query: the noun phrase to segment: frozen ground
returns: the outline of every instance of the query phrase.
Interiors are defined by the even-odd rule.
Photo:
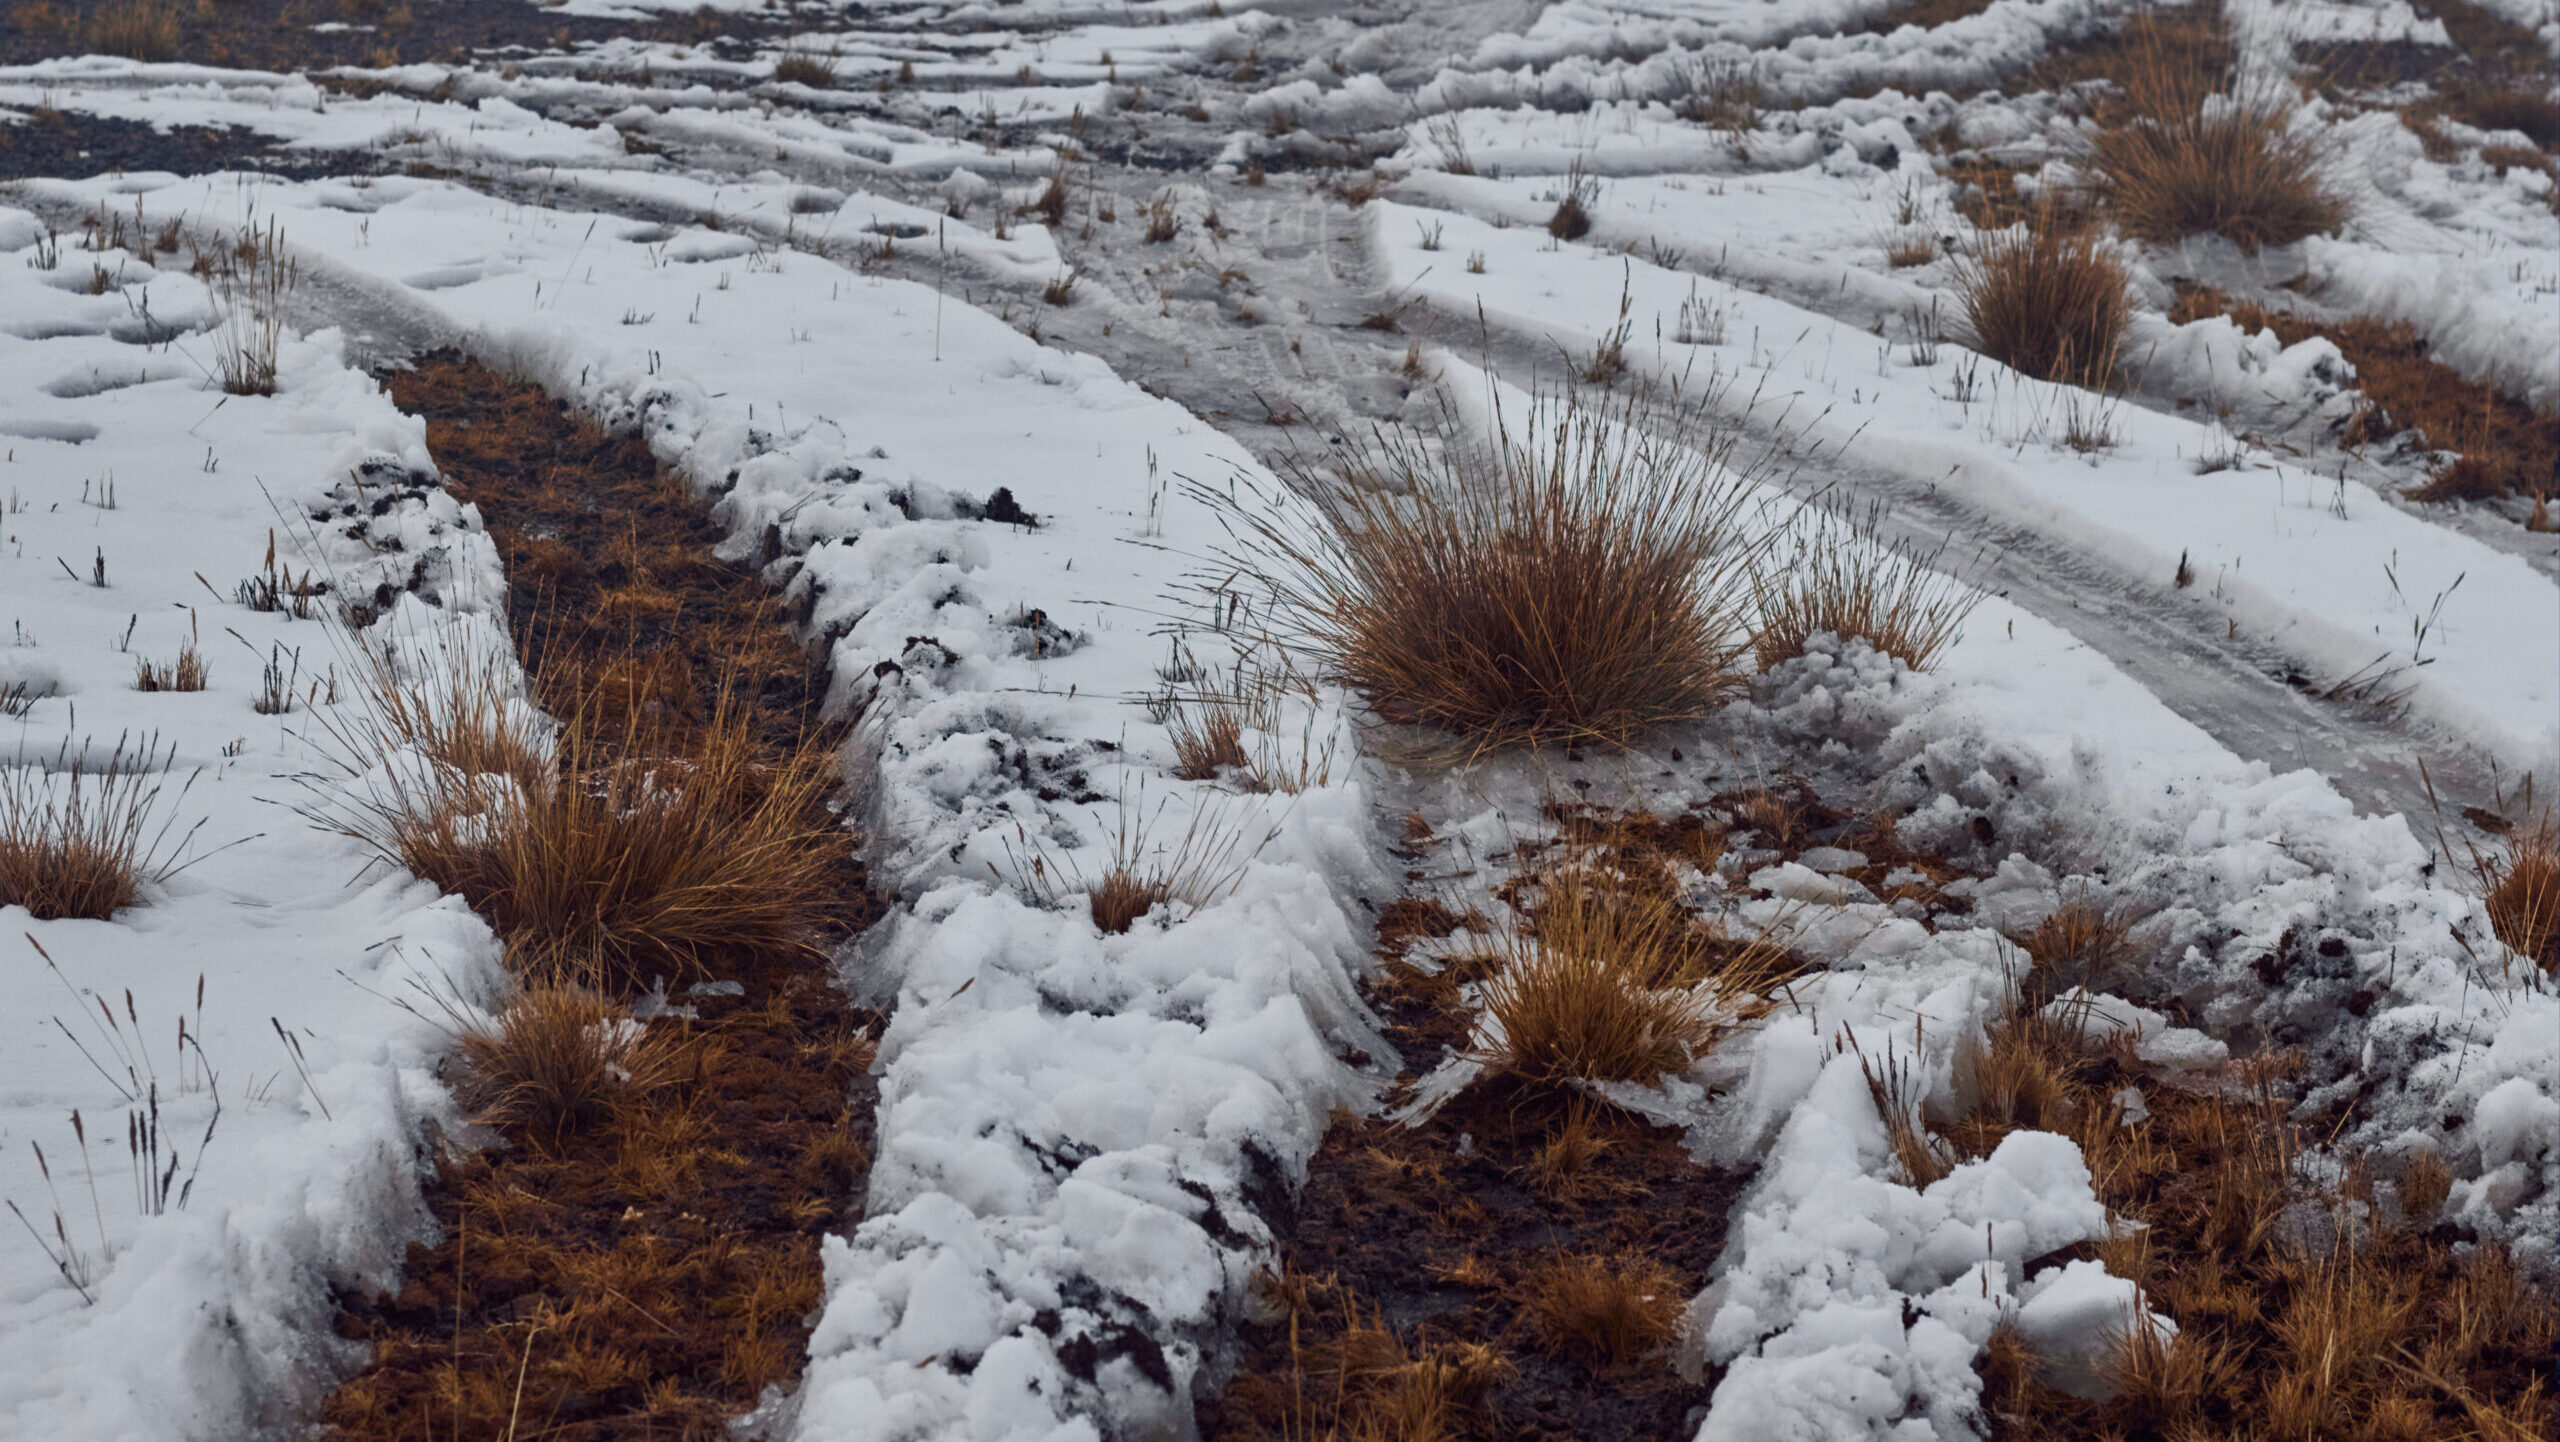
[[[181,869],[112,923],[7,921],[10,1044],[0,1051],[0,1192],[82,1253],[69,1280],[33,1239],[0,1251],[0,1433],[68,1438],[229,1437],[291,1421],[349,1358],[328,1332],[330,1287],[379,1281],[413,1231],[422,1127],[450,1119],[434,1030],[392,1002],[414,982],[469,1000],[493,983],[493,941],[457,901],[376,872],[292,812],[343,639],[233,598],[274,537],[279,562],[401,592],[397,624],[468,635],[505,596],[491,553],[367,368],[458,343],[648,436],[749,553],[779,527],[772,573],[831,647],[839,702],[871,705],[849,771],[894,916],[841,962],[847,981],[893,1007],[867,1221],[827,1250],[827,1296],[803,1388],[771,1420],[802,1437],[1081,1437],[1185,1427],[1192,1388],[1213,1384],[1278,1197],[1339,1105],[1373,1096],[1362,908],[1395,894],[1382,840],[1407,810],[1464,822],[1433,780],[1354,760],[1341,697],[1317,693],[1273,742],[1335,761],[1300,795],[1240,796],[1172,779],[1155,693],[1182,625],[1198,658],[1225,656],[1188,581],[1220,532],[1187,493],[1346,431],[1436,414],[1433,386],[1551,383],[1623,324],[1636,371],[1715,378],[1787,487],[1867,499],[1991,595],[1932,677],[1828,652],[1798,663],[1727,724],[1765,754],[1858,771],[1961,844],[1977,820],[2078,862],[2009,866],[1994,911],[2030,920],[2081,870],[2175,919],[2175,995],[2223,1046],[2301,1036],[2326,1087],[2365,1093],[2352,1142],[2447,1155],[2464,1223],[2549,1260],[2560,1015],[2432,860],[2427,777],[2455,809],[2554,762],[2560,640],[2551,537],[2399,498],[2409,472],[2319,447],[2353,377],[2321,350],[2158,315],[2176,278],[2257,294],[2311,276],[2320,307],[2413,319],[2454,364],[2550,404],[2559,244],[2537,171],[2434,163],[2386,111],[2351,121],[2367,223],[2254,260],[2202,246],[2145,260],[2149,371],[2106,415],[2122,443],[2093,459],[2055,444],[2077,398],[1944,345],[1914,353],[1946,275],[1884,261],[1898,210],[1953,224],[1916,138],[1945,127],[2046,155],[2054,117],[1975,92],[2004,62],[2081,34],[2107,6],[2005,1],[1937,30],[1833,35],[1881,6],[1471,1],[1405,5],[858,5],[802,13],[836,88],[773,82],[779,49],[629,43],[332,79],[86,57],[0,70],[0,123],[73,116],[231,127],[347,173],[287,184],[242,171],[37,179],[0,198],[0,595],[13,626],[0,677],[32,702],[0,735],[20,775],[119,739],[158,767]],[[1837,1026],[1940,1077],[2003,965],[1996,937],[1910,939],[1872,905],[1828,892],[1810,939],[1838,986],[1714,1065],[1722,1096],[1689,1119],[1729,1155],[1768,1158],[1697,1318],[1698,1360],[1731,1367],[1701,1436],[1970,1436],[1971,1362],[2005,1295],[2062,1350],[2123,1316],[2117,1283],[2022,1265],[2092,1226],[2077,1158],[2031,1143],[1922,1193],[1888,1180],[1874,1108],[1821,1042]],[[210,382],[224,316],[184,251],[274,224],[299,264],[277,396],[225,398]],[[1235,861],[1165,923],[1108,938],[1043,895],[1031,858],[1089,873],[1196,822],[1236,838]],[[1668,108],[1682,65],[1749,54],[1803,104],[1739,143]],[[154,1081],[182,1183],[161,1215],[112,1138]],[[212,671],[203,693],[141,694],[131,675],[195,638]],[[2297,451],[2246,450],[2172,402],[2204,392]],[[2389,6],[2335,5],[2323,32],[2434,43]],[[1581,243],[1542,230],[1573,164],[1601,179]],[[2321,960],[2270,986],[2249,963],[2298,936]],[[1499,770],[1477,786],[1529,825],[1531,777]],[[1055,226],[1026,211],[1066,155],[1069,196]],[[1995,1261],[1925,1243],[1993,1223]],[[1036,529],[979,519],[998,486],[1040,519]],[[271,662],[301,699],[281,715],[255,709]]]

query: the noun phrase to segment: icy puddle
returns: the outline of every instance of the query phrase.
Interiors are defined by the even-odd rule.
[[[478,1122],[443,1155],[426,1195],[440,1241],[411,1246],[396,1294],[342,1297],[338,1334],[370,1344],[370,1363],[328,1398],[322,1416],[342,1438],[708,1436],[797,1380],[821,1286],[820,1237],[850,1227],[869,1160],[874,1014],[852,1005],[831,979],[827,948],[877,915],[846,837],[820,805],[834,769],[805,785],[794,774],[833,755],[817,716],[825,672],[790,644],[770,593],[750,571],[711,558],[719,532],[639,440],[605,434],[530,385],[442,353],[388,379],[398,405],[425,420],[428,444],[455,495],[480,507],[510,575],[512,631],[540,702],[563,726],[555,787],[588,789],[647,833],[618,832],[597,812],[549,827],[550,806],[528,804],[530,841],[499,842],[499,861],[425,858],[417,868],[465,895],[496,926],[522,985],[495,1026],[467,1030],[446,1071]],[[696,803],[717,808],[704,852],[798,842],[800,855],[765,855],[752,876],[722,870],[717,856],[674,856]],[[512,853],[576,840],[601,825],[574,866]],[[772,817],[777,795],[806,814]]]

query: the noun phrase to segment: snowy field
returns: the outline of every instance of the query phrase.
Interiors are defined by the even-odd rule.
[[[312,820],[382,780],[339,764],[378,649],[491,651],[537,606],[384,378],[427,353],[461,351],[648,445],[821,662],[843,738],[837,812],[887,916],[832,948],[833,981],[882,1016],[867,1179],[825,1236],[795,1384],[746,1401],[757,1437],[896,1441],[1331,1436],[1223,1406],[1296,1326],[1278,1279],[1328,1270],[1291,1198],[1330,1185],[1347,1119],[1421,1115],[1491,1076],[1487,1035],[1416,1053],[1391,1002],[1380,918],[1409,901],[1470,918],[1432,943],[1451,967],[1499,933],[1571,804],[1700,817],[1787,776],[1912,859],[1888,884],[1847,835],[1743,845],[1685,875],[1681,905],[1786,949],[1794,974],[1713,1045],[1648,1081],[1582,1084],[1731,1184],[1711,1255],[1675,1260],[1677,1327],[1633,1368],[1696,1391],[1664,1434],[1705,1439],[2010,1437],[1996,1359],[2022,1346],[2076,1405],[2105,1406],[2125,1351],[2209,1330],[2108,1260],[2142,1227],[2068,1128],[2021,1125],[1923,1175],[1905,1133],[1956,1132],[2045,925],[2095,897],[2133,924],[2143,964],[2050,1004],[2120,1037],[2132,1136],[2146,1095],[2234,1098],[2276,1076],[2289,1230],[2349,1253],[2434,1176],[2442,1198],[2408,1225],[2447,1258],[2509,1257],[2539,1291],[2560,1272],[2560,988],[2487,891],[2548,820],[2560,759],[2560,603],[2550,442],[2560,390],[2559,139],[2426,108],[2489,34],[2536,46],[2520,99],[2555,106],[2551,1],[2226,0],[2235,67],[2282,84],[2336,172],[2343,219],[2280,245],[2109,238],[2127,307],[2119,370],[2084,386],[2006,365],[1967,324],[1968,261],[2001,229],[1975,192],[2077,193],[2108,72],[2047,70],[2126,24],[2115,0],[1896,7],[1883,0],[1018,4],[454,0],[348,19],[388,47],[372,67],[208,59],[185,20],[166,51],[16,9],[0,45],[0,1007],[1,1436],[92,1442],[310,1435],[327,1397],[373,1361],[349,1299],[398,1292],[449,1145],[510,1146],[470,1114],[447,1021],[507,1004],[509,943],[467,903]],[[1852,553],[1922,557],[1970,610],[1925,670],[1838,635],[1738,680],[1720,706],[1617,748],[1420,750],[1339,672],[1273,642],[1251,537],[1321,535],[1328,511],[1303,489],[1371,437],[1491,446],[1569,383],[1627,397],[1631,430],[1696,405],[1772,558],[1810,500],[1862,520]],[[2391,420],[2349,322],[2394,331],[2444,385],[2541,428],[2520,483],[2449,500],[2438,482],[2493,433]],[[126,805],[141,855],[136,893],[98,919],[43,910],[10,847],[83,806]],[[1227,766],[1194,767],[1192,693],[1272,675]],[[1115,932],[1085,895],[1119,872],[1158,876],[1161,900]],[[2298,336],[2192,308],[2200,293],[2283,314]],[[1489,1411],[1436,1436],[1558,1436]]]

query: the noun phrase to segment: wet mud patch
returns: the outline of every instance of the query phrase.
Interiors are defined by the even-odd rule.
[[[150,123],[47,109],[36,111],[20,123],[0,124],[0,181],[45,177],[75,179],[111,172],[166,171],[189,175],[228,170],[255,171],[295,179],[375,172],[382,168],[374,157],[360,151],[289,152],[275,148],[270,137],[234,126],[155,126]]]
[[[338,1334],[366,1345],[370,1362],[324,1402],[325,1435],[364,1442],[461,1436],[583,1439],[727,1437],[736,1419],[797,1381],[822,1288],[821,1239],[852,1227],[871,1150],[873,1045],[883,1018],[851,1003],[831,978],[827,951],[879,915],[847,835],[813,813],[824,893],[791,944],[698,948],[675,984],[588,969],[564,983],[510,927],[507,908],[485,905],[522,983],[495,1032],[466,1028],[446,1071],[475,1122],[441,1148],[425,1197],[440,1235],[410,1249],[396,1293],[341,1297]],[[533,387],[446,352],[388,378],[396,402],[426,419],[428,444],[455,495],[479,506],[511,574],[510,626],[543,705],[568,731],[562,750],[602,760],[557,783],[585,787],[613,769],[682,766],[686,737],[727,736],[741,776],[775,772],[824,753],[823,670],[793,645],[755,573],[711,557],[718,530],[640,442],[601,431]],[[612,1047],[609,1079],[577,1089],[598,1045]]]
[[[21,0],[0,11],[0,64],[17,65],[58,57],[105,53],[146,59],[287,72],[428,62],[451,64],[564,51],[619,38],[693,45],[712,44],[783,32],[784,23],[754,14],[704,9],[654,21],[565,16],[523,0],[440,0],[428,5],[390,0],[323,0],[281,7],[220,0],[180,7],[165,0]]]

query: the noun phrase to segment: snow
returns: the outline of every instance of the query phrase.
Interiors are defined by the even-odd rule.
[[[12,1436],[226,1438],[298,1413],[347,1350],[329,1334],[333,1285],[384,1285],[422,1223],[415,1149],[425,1120],[453,1120],[434,1069],[450,1038],[395,1002],[429,987],[465,1006],[497,985],[495,938],[459,903],[405,876],[370,869],[351,844],[309,828],[289,809],[306,796],[293,777],[316,766],[314,685],[337,685],[344,706],[357,679],[323,624],[249,611],[229,598],[228,583],[257,569],[272,533],[283,565],[313,566],[355,592],[433,556],[434,588],[463,627],[497,595],[495,555],[468,512],[400,494],[428,466],[420,426],[340,361],[334,333],[286,343],[278,396],[226,398],[207,385],[208,336],[184,335],[164,350],[137,343],[136,316],[197,329],[212,319],[205,287],[176,267],[64,245],[59,270],[34,269],[37,224],[23,211],[0,208],[0,427],[13,436],[0,463],[0,571],[10,632],[0,673],[38,698],[24,717],[0,722],[0,754],[24,782],[68,749],[102,759],[118,741],[160,763],[161,812],[189,863],[111,921],[35,920],[21,907],[0,907],[0,924],[18,950],[0,984],[14,1036],[0,1050],[0,1190],[50,1235],[55,1198],[95,1300],[86,1304],[33,1242],[0,1250],[0,1335],[13,1361],[0,1375],[0,1431]],[[162,1132],[186,1163],[164,1212],[139,1201],[130,1161],[113,1156],[126,1114],[148,1112],[156,1083]],[[192,639],[210,667],[199,693],[134,691],[137,660],[167,664]],[[253,707],[269,658],[300,658],[295,709],[270,717]],[[387,511],[354,538],[303,519],[363,490]],[[126,277],[122,293],[73,294],[93,263]],[[84,573],[103,554],[105,588],[66,575],[57,557]],[[405,535],[408,551],[394,567],[373,548]],[[77,1110],[89,1139],[84,1159],[68,1118]],[[302,1047],[299,1067],[276,1027]],[[182,1017],[192,1045],[172,1046]]]

